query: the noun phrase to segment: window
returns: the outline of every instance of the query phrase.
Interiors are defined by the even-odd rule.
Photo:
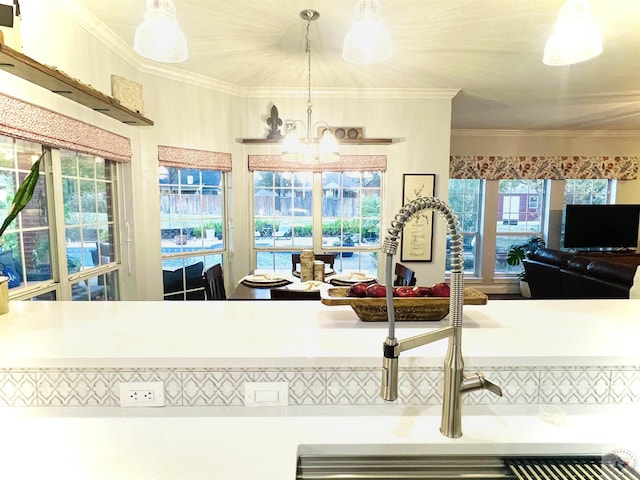
[[[340,271],[366,271],[372,273],[377,271],[377,252],[380,235],[380,213],[381,197],[380,172],[323,172],[322,177],[322,243],[324,251],[333,251],[340,260],[336,268]]]
[[[222,263],[225,246],[225,218],[224,173],[216,170],[179,168],[160,166],[159,172],[162,256],[164,296],[165,300],[192,300],[205,298],[204,287],[202,277],[205,270],[217,263]]]
[[[565,179],[564,204],[605,204],[609,202],[612,186],[611,184],[612,180],[602,179],[588,179],[584,180],[576,179]]]
[[[44,161],[40,167],[41,175],[31,201],[8,228],[1,239],[0,268],[3,274],[9,278],[9,289],[16,289],[33,285],[42,280],[52,280],[52,273],[50,267],[50,241],[49,212],[47,206],[48,191],[44,174]],[[42,145],[0,136],[0,213],[4,221],[17,189],[27,175],[33,163],[43,152]]]
[[[119,298],[118,287],[118,270],[114,269],[116,236],[115,225],[115,164],[102,158],[70,151],[60,150],[60,158],[63,202],[64,206],[64,234],[66,245],[66,272],[70,276],[72,300],[115,300]]]
[[[509,250],[512,245],[523,242],[533,236],[543,237],[544,221],[543,209],[538,207],[545,204],[546,182],[542,180],[533,180],[518,179],[514,180],[499,180],[498,187],[498,205],[496,231],[496,253],[495,274],[517,274],[521,271],[521,266],[509,266],[506,261]],[[535,202],[531,202],[531,198],[536,198]]]
[[[120,266],[116,261],[115,251],[112,246],[116,237],[114,214],[116,210],[115,192],[116,164],[101,158],[63,150],[46,151],[41,168],[41,174],[32,199],[4,234],[0,262],[0,266],[10,277],[11,298],[21,299],[72,300],[119,300],[118,273]],[[34,160],[44,151],[40,144],[0,136],[0,213],[5,215],[13,199],[18,184],[23,181]],[[60,216],[59,222],[52,222],[58,211]],[[60,252],[58,245],[66,246]],[[44,175],[45,170],[52,175]]]
[[[463,236],[464,270],[466,274],[479,275],[480,255],[480,238],[483,201],[483,181],[471,179],[450,179],[448,192],[449,204],[458,216]],[[446,271],[450,271],[451,260],[449,239],[447,239]]]
[[[256,253],[256,265],[258,269],[291,271],[291,254],[305,248],[313,249],[317,253],[334,253],[336,257],[335,267],[337,271],[365,271],[376,273],[380,226],[381,172],[326,172],[314,174],[310,172],[261,171],[255,170],[253,175],[254,219],[254,246]],[[318,219],[314,216],[314,212],[320,212]]]

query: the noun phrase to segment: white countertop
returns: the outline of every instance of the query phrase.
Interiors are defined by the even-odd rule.
[[[200,410],[173,416],[166,408],[152,416],[101,416],[99,412],[91,416],[68,413],[41,415],[25,408],[17,414],[14,409],[0,410],[1,477],[14,480],[31,480],[39,478],[64,478],[68,480],[101,480],[124,479],[157,480],[282,480],[295,478],[297,452],[363,453],[504,454],[607,454],[617,449],[624,449],[638,456],[640,445],[637,439],[640,424],[637,406],[634,413],[609,415],[566,415],[564,425],[551,424],[534,415],[495,415],[490,411],[480,415],[465,415],[463,421],[464,437],[453,440],[438,434],[439,416],[430,411],[409,410],[405,415],[391,416],[362,414],[357,416],[295,416],[214,417]]]
[[[467,406],[463,410],[463,438],[452,440],[439,434],[440,406],[278,407],[248,411],[207,407],[168,407],[157,409],[0,407],[0,475],[17,480],[40,478],[93,479],[189,480],[218,478],[242,480],[295,478],[296,451],[431,453],[606,453],[620,447],[640,456],[640,405],[560,407],[561,414],[537,411],[539,407]],[[387,324],[360,322],[350,307],[331,307],[312,302],[12,302],[10,313],[0,317],[0,375],[2,368],[113,367],[142,367],[307,366],[379,366]],[[464,308],[463,352],[467,365],[640,365],[637,341],[640,336],[640,301],[621,300],[591,301],[496,301]],[[446,341],[402,353],[402,366],[442,366]],[[402,339],[430,328],[445,326],[446,322],[397,323],[397,336]]]
[[[360,322],[349,306],[326,306],[318,302],[233,301],[229,302],[11,302],[11,312],[0,317],[0,362],[3,367],[135,367],[152,366],[159,367],[290,366],[293,358],[298,366],[343,366],[379,366],[384,338],[387,334],[386,322]],[[485,306],[464,306],[463,354],[467,365],[555,365],[639,365],[640,357],[637,341],[640,336],[640,300],[538,300],[534,301],[490,301]],[[441,341],[405,352],[400,358],[405,366],[441,366],[447,342]],[[445,320],[437,322],[397,322],[396,334],[400,339],[446,325]]]

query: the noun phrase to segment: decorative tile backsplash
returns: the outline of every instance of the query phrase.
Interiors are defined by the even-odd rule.
[[[244,406],[244,383],[249,382],[288,382],[289,405],[379,405],[384,403],[379,395],[381,374],[380,368],[287,368],[137,369],[105,369],[57,368],[53,369],[0,369],[0,406],[30,407],[67,406],[119,406],[119,383],[157,381],[164,382],[166,404],[172,406]],[[478,368],[487,378],[502,388],[503,398],[484,391],[474,392],[464,395],[463,402],[467,404],[531,405],[538,404],[624,404],[640,402],[640,366],[605,367],[593,366],[589,367],[494,367]],[[399,377],[399,405],[425,405],[440,404],[442,399],[442,368],[400,368]]]

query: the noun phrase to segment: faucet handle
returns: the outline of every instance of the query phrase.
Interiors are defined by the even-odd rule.
[[[500,397],[504,395],[503,394],[501,387],[488,380],[481,374],[479,374],[480,376],[481,385],[482,389],[485,389]]]
[[[499,396],[503,396],[502,390],[499,386],[488,380],[485,377],[482,373],[477,373],[468,376],[464,374],[462,383],[460,389],[461,392],[469,391],[473,391],[482,389],[486,389],[494,394]]]

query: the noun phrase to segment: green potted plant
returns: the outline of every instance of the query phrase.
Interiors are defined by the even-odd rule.
[[[7,228],[17,216],[28,204],[32,197],[39,178],[39,172],[40,164],[44,155],[44,151],[33,165],[30,172],[19,187],[15,195],[6,217],[0,227],[0,248],[3,243],[2,236]],[[8,312],[8,290],[5,294],[0,294],[0,313],[4,313]],[[3,289],[8,287],[8,278],[4,276],[0,282]]]
[[[545,246],[544,240],[540,237],[532,236],[524,242],[512,245],[507,256],[507,264],[511,266],[521,265],[523,260],[529,256],[533,252]],[[527,279],[524,267],[518,275],[520,282],[520,287],[522,295],[526,297],[530,297],[530,293],[528,287]]]

